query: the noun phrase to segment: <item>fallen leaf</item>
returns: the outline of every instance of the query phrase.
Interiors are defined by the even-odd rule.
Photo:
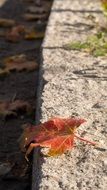
[[[47,18],[47,14],[44,13],[40,14],[35,14],[27,13],[23,15],[23,18],[27,21],[31,21],[44,20]]]
[[[19,62],[27,61],[26,60],[26,55],[24,54],[18,54],[20,55],[16,55],[8,57],[5,58],[4,61],[5,64],[16,61]]]
[[[25,156],[27,160],[27,157],[34,147],[38,147],[38,146],[42,147],[46,147],[50,148],[48,154],[48,156],[54,156],[59,155],[72,148],[73,148],[74,143],[74,139],[77,138],[88,143],[90,143],[93,145],[95,145],[95,143],[87,140],[76,135],[75,132],[78,127],[83,123],[86,121],[84,119],[70,118],[65,119],[61,118],[54,118],[50,120],[37,126],[34,126],[25,128],[25,129],[21,137],[20,146],[22,151],[26,151],[27,148],[26,156]]]
[[[20,112],[27,112],[25,113],[30,114],[32,112],[32,108],[28,102],[21,100],[16,100],[12,102],[6,101],[0,101],[0,116],[4,116],[5,117],[11,115],[16,116],[18,112],[22,111]]]
[[[11,19],[1,18],[0,19],[0,27],[11,27],[15,25],[15,21]]]
[[[30,32],[25,35],[25,39],[27,40],[40,39],[44,37],[44,32],[30,31],[32,32]]]
[[[19,26],[15,26],[10,30],[6,33],[6,40],[10,41],[11,42],[18,42],[22,39],[25,32],[25,26],[23,25],[17,25]]]
[[[19,72],[24,70],[28,71],[32,71],[38,68],[38,64],[34,61],[30,60],[27,60],[26,56],[23,54],[19,54],[21,55],[17,55],[5,58],[4,60],[4,64],[5,68],[3,70],[6,74],[6,72],[8,73],[12,71],[19,71]]]

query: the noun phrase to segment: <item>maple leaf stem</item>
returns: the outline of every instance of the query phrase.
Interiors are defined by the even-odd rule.
[[[92,142],[79,136],[78,135],[74,135],[75,137],[81,140],[91,144],[94,145],[96,145],[96,142]]]

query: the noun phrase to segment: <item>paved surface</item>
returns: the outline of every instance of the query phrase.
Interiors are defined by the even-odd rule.
[[[100,8],[100,2],[96,0],[93,2],[90,0],[54,0],[53,6],[48,25],[45,40],[43,44],[43,64],[41,64],[40,79],[40,87],[38,93],[38,95],[37,124],[39,120],[44,121],[48,120],[51,116],[64,116],[62,117],[75,116],[84,118],[88,121],[85,125],[81,126],[78,132],[82,136],[91,140],[99,142],[103,148],[107,147],[107,95],[107,57],[94,57],[88,53],[76,51],[68,51],[63,49],[63,45],[71,41],[80,40],[84,40],[87,36],[96,32],[96,27],[93,27],[92,15],[96,22],[102,23],[103,18]],[[68,153],[56,158],[39,158],[36,150],[34,154],[33,181],[33,190],[99,190],[107,190],[107,151],[98,150],[91,146],[79,141],[76,141],[77,147],[73,149]],[[42,87],[44,84],[43,90],[42,92]]]

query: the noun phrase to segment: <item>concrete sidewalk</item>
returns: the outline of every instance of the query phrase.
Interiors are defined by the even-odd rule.
[[[100,1],[96,0],[94,2],[91,0],[54,0],[54,1],[50,17],[43,46],[42,54],[43,58],[41,65],[40,76],[40,84],[38,92],[38,105],[36,117],[38,123],[40,119],[42,122],[47,120],[53,116],[63,116],[61,117],[76,116],[87,119],[87,123],[79,128],[78,133],[88,139],[99,142],[103,148],[107,147],[107,57],[94,57],[88,53],[71,50],[70,51],[64,50],[63,45],[73,41],[82,40],[86,39],[91,34],[95,34],[96,29],[93,25],[92,17],[94,16],[96,22],[102,23],[103,17],[100,7]],[[69,152],[58,157],[40,158],[39,157],[36,149],[34,155],[33,178],[32,190],[107,190],[107,151],[101,151],[96,149],[92,146],[76,140],[77,147],[73,149]]]

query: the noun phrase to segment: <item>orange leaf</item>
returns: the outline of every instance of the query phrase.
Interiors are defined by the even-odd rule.
[[[44,147],[48,147],[50,148],[48,154],[50,156],[59,155],[63,153],[73,147],[74,141],[74,137],[75,137],[79,138],[79,137],[75,135],[75,131],[81,124],[85,122],[85,120],[84,119],[70,118],[65,119],[63,118],[54,118],[44,123],[37,126],[34,126],[25,128],[23,135],[22,133],[21,142],[21,150],[24,151],[28,148],[26,153],[26,157],[31,152],[33,148],[39,146]],[[80,137],[80,141],[81,140],[88,142],[94,145],[96,144]]]
[[[47,143],[51,143],[51,147],[48,153],[49,156],[54,156],[62,154],[66,151],[72,148],[74,143],[74,135],[68,135],[64,136],[59,136],[54,139],[53,139]]]

